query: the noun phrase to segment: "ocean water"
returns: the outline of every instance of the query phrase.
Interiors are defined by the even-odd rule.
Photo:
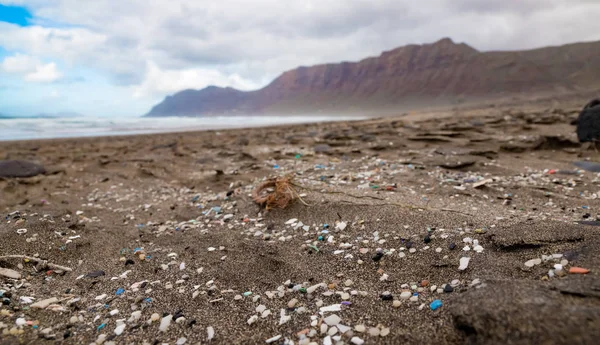
[[[230,116],[226,117],[159,117],[155,118],[133,117],[112,118],[108,117],[76,117],[54,118],[0,118],[0,141],[35,139],[66,138],[123,135],[174,132],[225,129],[232,128],[247,128],[279,125],[350,120],[357,120],[361,117],[337,116]]]

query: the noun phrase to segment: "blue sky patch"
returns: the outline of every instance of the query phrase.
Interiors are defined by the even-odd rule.
[[[29,25],[29,22],[32,17],[31,13],[24,7],[16,6],[6,6],[0,4],[0,22],[6,22],[14,24],[21,26],[25,26]]]

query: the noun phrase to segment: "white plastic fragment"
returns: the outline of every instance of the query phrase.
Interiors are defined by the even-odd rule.
[[[333,305],[325,306],[320,308],[320,312],[330,312],[341,311],[341,304],[335,304]]]
[[[355,337],[352,337],[350,341],[353,344],[358,345],[362,345],[366,342],[365,341],[358,337],[354,336]]]
[[[277,336],[272,337],[266,340],[265,342],[268,344],[272,343],[278,340],[282,337],[281,335],[277,335]]]
[[[459,263],[459,267],[458,269],[462,271],[466,270],[468,266],[470,259],[470,257],[461,257]]]
[[[21,274],[18,272],[14,270],[5,268],[0,268],[0,276],[2,276],[13,279],[19,279],[21,278]]]
[[[125,329],[126,325],[127,324],[122,324],[118,326],[117,326],[114,331],[115,335],[119,336],[120,335],[122,334]]]
[[[163,317],[159,326],[159,331],[162,332],[166,332],[168,329],[171,323],[173,316],[174,315],[168,315],[164,317]]]
[[[50,305],[51,304],[58,302],[58,298],[54,297],[53,297],[43,300],[42,300],[32,304],[30,307],[34,309],[44,309]]]
[[[282,325],[286,323],[291,320],[291,316],[287,315],[286,316],[285,309],[282,308],[280,312],[280,318],[279,325]]]
[[[324,319],[323,321],[329,326],[333,326],[337,325],[341,322],[341,318],[337,315],[336,314],[332,314]]]

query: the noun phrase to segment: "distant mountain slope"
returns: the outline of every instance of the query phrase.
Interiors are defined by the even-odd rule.
[[[514,95],[587,91],[591,88],[600,88],[600,42],[570,44],[558,47],[549,47],[525,51],[481,52],[463,43],[458,44],[446,38],[431,44],[404,46],[358,62],[346,62],[297,68],[284,73],[260,90],[245,92],[230,88],[207,87],[201,90],[185,90],[168,97],[149,112],[146,116],[256,114],[292,112],[299,113],[359,111],[369,109],[391,109],[398,107],[425,104],[448,104],[459,101],[492,99]]]

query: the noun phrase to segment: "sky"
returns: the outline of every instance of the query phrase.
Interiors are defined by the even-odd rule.
[[[200,89],[210,85],[229,86],[244,90],[259,89],[286,70],[320,63],[359,60],[407,44],[432,43],[446,36],[482,51],[527,49],[575,42],[600,40],[600,0],[594,0],[251,0],[0,0],[0,114],[31,115],[39,113],[70,112],[99,116],[140,116],[166,96],[184,89]]]

